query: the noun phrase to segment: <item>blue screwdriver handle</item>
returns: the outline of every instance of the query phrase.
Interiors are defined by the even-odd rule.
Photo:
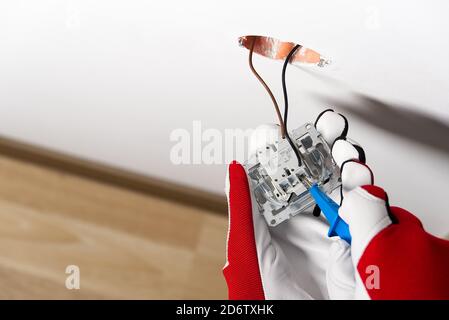
[[[351,235],[349,231],[349,227],[347,223],[338,215],[339,206],[322,191],[317,184],[313,184],[310,188],[309,191],[316,203],[319,207],[327,219],[330,225],[328,236],[330,237],[334,236],[338,236],[344,240],[351,245]]]

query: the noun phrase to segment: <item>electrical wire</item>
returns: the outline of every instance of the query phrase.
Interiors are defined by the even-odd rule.
[[[297,148],[291,139],[288,132],[287,122],[288,120],[288,96],[287,92],[285,76],[286,72],[286,68],[295,52],[302,46],[300,45],[295,45],[291,51],[290,51],[285,60],[283,65],[282,74],[282,84],[284,99],[284,116],[283,121],[285,132],[285,137],[288,141],[292,148],[298,160],[298,165],[301,166],[302,162],[301,157]]]
[[[284,138],[288,135],[284,121],[282,119],[281,113],[277,102],[272,92],[268,86],[262,78],[255,69],[253,65],[252,59],[254,48],[257,38],[258,37],[254,37],[249,51],[249,57],[248,59],[250,68],[253,73],[266,90],[270,97],[274,105],[275,109],[278,119],[281,130],[282,139],[283,138]]]

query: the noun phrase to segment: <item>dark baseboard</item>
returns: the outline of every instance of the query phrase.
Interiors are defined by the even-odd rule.
[[[15,159],[28,162],[60,171],[84,177],[90,179],[146,194],[159,197],[171,201],[223,214],[227,213],[227,204],[224,196],[193,188],[151,177],[137,174],[118,168],[113,167],[54,151],[41,147],[35,146],[8,138],[0,136],[0,154]]]

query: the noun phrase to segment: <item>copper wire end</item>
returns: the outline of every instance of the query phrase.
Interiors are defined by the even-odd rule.
[[[250,51],[254,42],[253,52],[268,58],[276,60],[285,60],[288,54],[297,44],[292,42],[285,42],[274,38],[254,35],[247,35],[239,38],[239,44]],[[310,64],[322,67],[331,64],[330,60],[314,50],[302,46],[291,58],[289,62],[293,65]]]

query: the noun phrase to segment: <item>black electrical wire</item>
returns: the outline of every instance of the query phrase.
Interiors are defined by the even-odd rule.
[[[292,148],[298,160],[298,165],[301,166],[302,162],[297,146],[292,141],[288,132],[287,122],[288,120],[288,96],[287,92],[285,76],[286,72],[286,68],[295,52],[302,46],[300,45],[295,45],[291,51],[290,51],[285,60],[283,65],[282,74],[282,84],[284,99],[284,115],[283,119],[285,131],[285,136]]]

